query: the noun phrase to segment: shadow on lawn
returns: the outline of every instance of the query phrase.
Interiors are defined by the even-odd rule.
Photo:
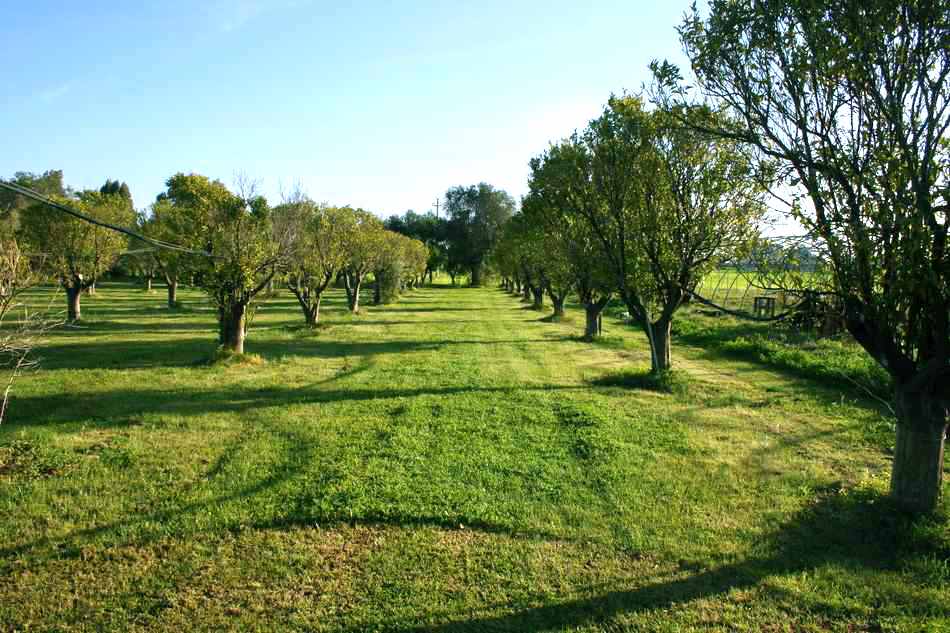
[[[262,439],[270,446],[278,446],[279,458],[266,469],[267,476],[251,484],[206,500],[187,503],[146,513],[132,514],[121,520],[74,530],[62,536],[46,537],[18,545],[0,547],[0,562],[26,556],[77,558],[81,555],[83,546],[99,538],[109,545],[135,544],[140,545],[168,536],[167,527],[159,527],[154,534],[150,530],[188,516],[203,514],[210,509],[234,502],[244,505],[261,495],[279,494],[281,509],[277,516],[268,514],[237,525],[221,524],[218,531],[256,529],[264,530],[289,529],[295,527],[332,527],[336,525],[386,525],[406,527],[435,527],[445,529],[468,529],[497,534],[519,535],[530,538],[557,540],[558,536],[542,531],[489,522],[475,516],[447,513],[438,516],[370,511],[357,516],[352,513],[346,492],[336,486],[348,476],[333,464],[322,464],[315,469],[314,458],[320,447],[312,437],[284,427],[245,425],[237,440],[226,447],[202,477],[210,482],[223,474],[232,463],[246,456],[244,451],[253,449],[253,441]],[[355,392],[356,399],[364,399],[421,395],[425,390],[392,390],[380,392]],[[431,391],[437,395],[476,391],[510,391],[514,389],[480,389],[461,388]],[[323,392],[329,402],[342,394],[354,395],[354,390]],[[184,536],[198,530],[185,524],[177,523],[178,536]],[[253,403],[238,402],[231,408],[222,401],[222,410],[238,410]],[[125,536],[137,527],[144,531],[131,537]],[[260,506],[268,513],[269,504],[261,502]],[[287,402],[286,397],[278,397],[279,402]]]
[[[445,624],[404,625],[400,631],[443,633],[482,631],[543,632],[606,624],[617,616],[674,608],[679,604],[722,595],[736,589],[759,589],[767,593],[789,593],[780,589],[759,584],[773,576],[798,575],[830,565],[843,568],[845,574],[866,570],[893,571],[901,569],[902,561],[912,557],[950,557],[950,543],[935,536],[936,530],[919,529],[935,519],[915,519],[901,514],[883,498],[873,493],[828,489],[820,492],[816,500],[767,536],[759,548],[762,554],[737,563],[704,570],[701,565],[680,564],[687,573],[656,584],[604,592],[602,587],[588,588],[602,594],[538,607],[521,608],[517,605],[485,605],[489,608],[514,611],[503,615],[471,618],[461,614],[444,613]],[[877,589],[882,593],[876,597],[889,606],[899,604],[904,612],[917,617],[950,617],[950,606],[890,587]],[[830,621],[839,621],[846,618],[867,622],[868,612],[844,605],[792,595],[784,599],[805,604],[808,611]],[[549,602],[549,595],[539,596],[532,602]]]
[[[736,563],[707,568],[700,562],[681,562],[679,572],[659,583],[627,588],[587,587],[588,597],[560,602],[549,593],[535,596],[529,603],[482,605],[505,614],[471,618],[469,606],[461,613],[442,612],[439,624],[405,622],[398,630],[441,633],[485,630],[535,632],[567,629],[604,623],[622,615],[672,608],[681,603],[723,595],[735,589],[782,592],[764,582],[773,576],[794,576],[831,565],[841,568],[846,575],[864,570],[899,571],[906,559],[950,559],[950,543],[934,521],[946,521],[945,517],[916,519],[898,513],[886,499],[869,490],[844,491],[832,486],[817,492],[812,502],[753,546],[753,555]],[[455,531],[463,523],[466,530],[543,540],[565,541],[563,536],[517,525],[489,522],[477,516],[397,512],[387,513],[371,509],[354,515],[346,489],[338,486],[348,475],[335,463],[319,463],[321,445],[312,437],[287,427],[259,427],[250,422],[207,470],[203,478],[213,482],[262,441],[277,448],[277,455],[259,480],[207,499],[186,503],[72,531],[68,534],[0,548],[0,559],[8,561],[26,557],[80,558],[85,545],[96,540],[104,545],[143,544],[168,536],[166,525],[174,525],[178,536],[185,537],[199,529],[183,518],[198,515],[231,502],[262,509],[262,515],[243,520],[237,527],[223,522],[217,530],[279,530],[317,526],[328,528],[341,525],[392,526],[400,528],[430,527]],[[950,617],[950,607],[910,592],[902,593],[892,585],[878,589],[877,599],[913,616]],[[438,395],[472,391],[505,391],[501,389],[450,388],[433,390],[339,391],[313,392],[302,401],[339,398],[411,397],[425,393]],[[240,402],[231,402],[225,393],[219,394],[220,410],[235,410],[264,403],[286,403],[289,390],[271,389]],[[846,618],[867,619],[867,613],[845,605],[812,601],[806,609],[830,620]],[[253,503],[260,495],[281,499],[281,512],[272,514],[268,503]],[[188,413],[190,405],[181,396],[168,402],[173,413]],[[136,394],[125,394],[128,399],[147,407]],[[352,631],[369,629],[373,623],[364,623]],[[803,598],[797,595],[786,599],[801,602]],[[203,413],[209,403],[198,403]]]
[[[199,366],[206,363],[216,348],[214,334],[204,337],[162,339],[139,341],[106,341],[100,340],[44,346],[40,352],[43,370],[78,369],[128,369],[154,367],[176,367]],[[271,359],[290,357],[338,358],[394,354],[421,351],[435,351],[448,346],[549,343],[560,339],[553,337],[537,339],[462,339],[371,341],[335,341],[317,336],[282,340],[252,339],[247,342],[246,351]]]
[[[157,411],[174,416],[192,416],[213,413],[242,413],[263,408],[325,403],[356,402],[426,396],[442,397],[475,393],[491,393],[509,395],[531,390],[544,392],[583,389],[573,385],[531,387],[522,385],[483,387],[466,385],[412,388],[319,388],[320,382],[301,388],[279,386],[251,389],[183,391],[179,389],[165,390],[132,390],[80,392],[17,398],[0,431],[0,435],[25,426],[38,427],[67,423],[77,420],[102,420],[94,425],[100,428],[123,427],[137,424],[143,412]],[[339,374],[322,382],[339,379]]]

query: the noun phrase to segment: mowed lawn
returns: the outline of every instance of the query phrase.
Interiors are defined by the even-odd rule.
[[[341,291],[333,291],[324,308],[324,326],[314,333],[300,329],[302,318],[287,292],[270,299],[254,316],[246,350],[260,362],[209,364],[215,345],[214,314],[198,291],[182,291],[183,310],[167,311],[162,288],[152,295],[128,285],[105,284],[95,297],[84,297],[82,328],[59,330],[48,339],[42,369],[18,382],[8,419],[0,427],[0,631],[675,631],[688,630],[813,631],[950,630],[950,539],[946,498],[937,518],[911,520],[894,513],[885,500],[890,457],[875,438],[888,420],[869,402],[816,380],[673,342],[679,376],[668,391],[652,389],[641,373],[650,365],[642,334],[616,321],[606,320],[607,341],[595,345],[577,340],[584,319],[576,309],[565,322],[551,324],[500,289],[425,288],[354,318],[343,311]]]

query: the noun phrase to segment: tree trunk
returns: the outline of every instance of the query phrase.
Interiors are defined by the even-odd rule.
[[[311,328],[315,328],[319,322],[321,302],[322,300],[322,294],[318,294],[309,311],[307,324]]]
[[[381,282],[379,276],[375,276],[373,297],[374,305],[380,305],[382,300],[381,289]]]
[[[471,274],[470,285],[473,287],[477,287],[481,286],[481,265],[471,266]]]
[[[947,410],[937,399],[921,393],[898,388],[896,400],[897,426],[895,451],[890,486],[890,497],[905,510],[917,513],[929,512],[935,509],[941,492],[944,448],[947,429]]]
[[[565,316],[564,306],[566,295],[559,296],[554,293],[550,293],[551,298],[553,307],[553,317],[557,318],[561,318]]]
[[[602,312],[607,302],[605,299],[598,301],[585,304],[585,332],[584,336],[586,340],[591,340],[598,336],[601,332],[601,320]]]
[[[347,295],[349,310],[354,314],[358,313],[359,309],[359,302],[362,279],[356,278],[357,277],[351,278],[347,275],[345,284],[347,289]]]
[[[522,301],[527,302],[531,301],[531,287],[527,283],[522,286]]]
[[[237,302],[220,311],[222,318],[220,325],[221,333],[220,339],[224,348],[236,354],[243,354],[246,328],[246,304],[242,302]]]
[[[539,310],[543,309],[544,299],[544,289],[540,287],[532,286],[530,290],[533,296],[532,309]]]
[[[152,292],[152,278],[147,276],[146,281],[146,290],[147,294]]]
[[[167,281],[167,298],[168,308],[171,309],[175,308],[177,305],[177,292],[178,284],[177,280],[173,281]]]
[[[80,302],[81,292],[81,288],[77,286],[73,287],[66,287],[66,292],[68,305],[67,316],[67,321],[71,323],[79,321],[81,317],[81,306]]]
[[[671,321],[660,320],[652,325],[651,356],[652,369],[654,373],[662,372],[671,369]]]
[[[92,296],[96,294],[96,285],[94,281],[93,283],[86,287],[86,294],[90,296]]]

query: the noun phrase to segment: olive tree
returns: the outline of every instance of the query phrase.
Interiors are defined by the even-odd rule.
[[[154,239],[173,243],[190,233],[190,228],[197,219],[195,211],[171,200],[163,192],[151,207],[151,214],[143,227],[143,234]],[[151,250],[150,256],[166,284],[167,305],[170,310],[178,306],[177,292],[179,285],[186,276],[195,270],[197,263],[195,255],[172,249],[158,249]]]
[[[671,368],[670,336],[673,317],[700,278],[719,263],[738,256],[753,237],[762,209],[750,162],[733,141],[702,135],[675,122],[669,111],[649,110],[639,97],[612,98],[601,117],[592,121],[585,134],[591,160],[591,181],[599,202],[578,207],[599,239],[614,274],[617,289],[629,312],[646,334],[650,347],[652,372],[662,372]],[[680,113],[691,120],[718,121],[721,117],[709,110],[697,108]]]
[[[524,302],[531,302],[531,308],[537,310],[543,309],[544,297],[548,287],[548,279],[546,269],[549,258],[541,225],[522,211],[511,217],[505,224],[501,232],[501,236],[495,250],[499,254],[495,259],[497,265],[503,266],[511,265],[512,273],[520,280]]]
[[[446,194],[446,211],[449,217],[446,229],[448,245],[448,271],[453,279],[464,270],[470,273],[470,285],[480,286],[484,265],[497,238],[499,230],[515,211],[515,201],[509,194],[486,183],[466,187],[459,186],[449,189]]]
[[[549,260],[553,260],[549,269],[549,279],[560,278],[564,288],[573,288],[585,309],[585,338],[592,339],[600,333],[600,316],[609,301],[615,284],[598,240],[583,210],[590,211],[598,202],[592,183],[590,152],[576,135],[551,146],[548,150],[530,162],[529,196],[523,204],[526,213],[543,227]],[[558,302],[552,295],[556,314]],[[563,307],[563,294],[559,302]]]
[[[67,321],[76,323],[81,317],[80,298],[82,291],[93,286],[99,277],[114,265],[122,252],[127,248],[127,238],[120,233],[65,214],[61,211],[43,204],[35,204],[20,216],[20,234],[25,245],[40,257],[41,273],[56,280],[65,291],[67,299]],[[73,198],[51,197],[56,201],[68,206],[94,219],[120,226],[132,226],[134,219],[134,213],[128,200],[119,196],[86,191]]]
[[[381,253],[385,230],[381,221],[373,214],[364,210],[345,207],[339,219],[343,236],[342,245],[345,261],[342,271],[349,309],[355,315],[359,310],[359,297],[362,285],[366,278],[377,266]]]
[[[292,237],[286,261],[286,285],[295,297],[303,313],[307,327],[313,328],[318,325],[323,294],[337,274],[342,270],[346,262],[344,247],[345,235],[348,225],[347,220],[350,210],[326,206],[301,197],[274,208],[274,222],[284,227],[282,233]]]
[[[725,108],[735,116],[731,125],[701,124],[702,131],[744,143],[783,168],[784,184],[804,194],[792,209],[800,223],[822,243],[834,272],[835,288],[843,305],[846,327],[862,347],[891,375],[895,386],[897,433],[890,496],[907,509],[927,512],[935,508],[941,489],[945,437],[950,413],[950,254],[948,250],[950,175],[950,3],[938,0],[807,2],[800,0],[711,0],[705,19],[695,8],[679,29],[700,93],[712,106]],[[666,63],[653,65],[671,98],[686,103],[696,99],[675,67]]]
[[[267,286],[285,260],[293,236],[278,231],[272,220],[270,208],[265,199],[257,194],[252,184],[240,180],[238,193],[232,193],[221,183],[200,175],[179,173],[168,179],[164,199],[179,210],[187,220],[179,225],[183,232],[176,236],[176,243],[189,245],[210,255],[195,259],[198,284],[210,297],[218,310],[219,342],[224,350],[243,354],[249,310],[257,297]]]

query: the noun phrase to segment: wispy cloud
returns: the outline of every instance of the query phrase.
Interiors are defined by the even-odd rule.
[[[73,80],[68,80],[49,87],[39,92],[38,97],[42,102],[50,103],[60,99],[73,90],[75,83]]]

